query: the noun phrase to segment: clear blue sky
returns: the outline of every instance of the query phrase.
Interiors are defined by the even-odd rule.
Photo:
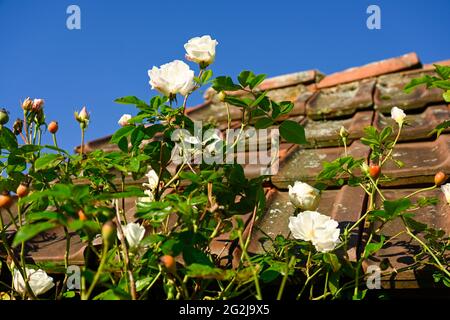
[[[10,110],[12,121],[21,114],[18,103],[27,96],[45,98],[48,120],[58,120],[60,124],[59,142],[62,146],[71,150],[79,141],[79,128],[73,117],[73,112],[86,105],[92,113],[92,120],[86,138],[90,140],[112,133],[118,128],[117,119],[124,113],[135,113],[134,108],[112,102],[117,96],[134,95],[147,99],[154,95],[148,83],[147,69],[184,56],[183,44],[192,37],[207,34],[218,40],[217,59],[213,69],[216,75],[237,75],[243,68],[271,76],[315,68],[327,73],[415,51],[424,63],[450,59],[450,0],[405,0],[287,1],[281,0],[261,1],[183,1],[39,0],[0,0],[0,106]],[[369,30],[366,26],[366,9],[371,3],[381,6],[382,30]],[[67,30],[66,25],[66,9],[71,3],[81,7],[81,30]],[[196,95],[190,102],[191,106],[201,102],[201,95]]]

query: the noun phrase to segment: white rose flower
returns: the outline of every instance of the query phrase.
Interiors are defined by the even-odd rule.
[[[218,43],[217,41],[213,39],[209,35],[205,35],[201,37],[195,37],[189,40],[184,46],[187,53],[186,55],[186,59],[198,63],[203,69],[209,65],[214,62],[216,52],[215,48]]]
[[[294,206],[302,210],[316,210],[319,205],[320,197],[320,191],[305,183],[296,180],[294,186],[289,186],[289,197]]]
[[[137,201],[137,205],[139,203],[145,203],[154,202],[155,200],[155,198],[153,192],[150,190],[144,190],[144,195],[145,193],[146,197],[139,197]]]
[[[289,217],[289,228],[294,238],[306,241],[310,241],[315,247],[318,252],[328,252],[333,250],[339,242],[340,229],[338,227],[338,222],[325,215],[315,211],[305,211],[300,213],[295,217]]]
[[[133,117],[129,114],[123,114],[120,119],[119,118],[118,124],[123,127],[128,125],[129,124],[128,121]]]
[[[158,175],[152,168],[146,175],[146,176],[148,179],[148,183],[143,183],[142,185],[147,188],[148,188],[153,191],[155,191],[158,185]]]
[[[447,202],[450,204],[450,183],[448,183],[443,185],[442,184],[441,189],[445,196]]]
[[[144,237],[145,233],[145,228],[142,226],[136,223],[128,223],[127,225],[123,227],[123,231],[128,244],[131,248],[137,248]]]
[[[194,78],[194,73],[187,64],[179,60],[174,61],[163,65],[158,68],[154,66],[148,73],[150,80],[149,82],[153,89],[155,89],[167,96],[175,95],[179,93],[184,96],[188,95],[193,90],[195,85]]]
[[[406,115],[403,110],[397,107],[393,107],[391,110],[391,118],[395,120],[399,125],[400,126],[402,125],[406,116]]]
[[[45,293],[54,287],[53,278],[48,276],[46,272],[40,269],[37,270],[33,269],[26,268],[25,272],[27,276],[29,285],[34,294],[37,296]],[[21,274],[18,269],[14,268],[13,275],[13,287],[18,293],[23,294],[26,292],[26,287],[25,282]]]

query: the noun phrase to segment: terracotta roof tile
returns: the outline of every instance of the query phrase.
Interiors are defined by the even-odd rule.
[[[416,53],[409,53],[402,56],[371,63],[363,66],[352,68],[326,76],[323,80],[318,83],[318,88],[324,88],[338,85],[339,84],[346,83],[367,78],[374,77],[384,74],[405,70],[420,66],[420,62]]]
[[[424,86],[417,87],[410,93],[404,92],[403,87],[413,79],[427,75],[435,75],[434,71],[421,69],[412,71],[380,76],[377,81],[374,97],[375,108],[381,112],[386,113],[390,112],[392,107],[396,106],[406,110],[418,109],[433,103],[440,103],[444,102],[442,95],[442,90],[437,88],[433,89],[428,89]]]
[[[415,52],[400,57],[389,59],[342,71],[325,77],[316,70],[294,73],[268,79],[263,82],[260,89],[269,91],[269,96],[277,100],[292,100],[295,106],[292,112],[280,120],[288,119],[304,124],[308,144],[299,146],[281,141],[279,172],[266,183],[269,187],[267,211],[253,227],[251,216],[246,216],[247,231],[252,231],[251,250],[257,251],[261,249],[258,239],[264,232],[272,236],[279,234],[288,235],[288,218],[295,211],[288,203],[287,187],[298,180],[314,184],[317,175],[321,170],[324,161],[332,161],[344,153],[338,134],[339,127],[344,126],[350,132],[348,152],[358,158],[368,159],[371,150],[359,141],[365,127],[372,125],[380,129],[393,122],[388,114],[394,105],[406,109],[407,121],[412,125],[404,127],[398,146],[393,155],[406,165],[400,169],[393,163],[388,163],[383,172],[393,177],[393,181],[385,182],[384,186],[394,189],[385,190],[387,197],[401,197],[420,185],[432,185],[435,172],[441,170],[450,175],[449,149],[450,145],[450,133],[445,131],[437,140],[427,134],[439,123],[450,118],[449,105],[442,103],[442,90],[430,90],[420,87],[409,94],[403,93],[403,87],[412,79],[425,74],[433,74],[433,64],[421,65]],[[341,221],[355,221],[365,209],[367,199],[359,188],[333,186],[324,192],[319,211]],[[216,96],[213,89],[206,91],[206,102],[194,108],[188,108],[188,115],[195,119],[215,123],[222,130],[226,129],[226,107]],[[419,209],[416,215],[419,220],[450,231],[449,208],[443,201],[443,194],[438,190],[429,193],[438,197],[441,201],[437,206]],[[387,257],[394,266],[401,267],[412,257],[408,251],[409,239],[399,238],[392,246],[380,252],[383,257]],[[236,260],[236,251],[229,254],[231,243],[222,237],[213,243],[212,250],[223,258]],[[42,246],[42,259],[59,260],[63,251],[60,239],[56,243],[49,239],[48,251]],[[110,136],[88,142],[86,150],[102,149],[106,151],[118,150],[114,145],[109,144]],[[410,273],[394,280],[404,280],[389,283],[396,286],[418,286],[417,275]],[[240,108],[230,106],[233,128],[239,127],[241,113]],[[244,166],[247,177],[260,175],[261,166],[249,164]],[[126,205],[128,215],[132,217],[134,213],[133,198]],[[393,235],[401,227],[395,223],[385,231]],[[437,64],[450,65],[450,59]],[[126,183],[133,183],[128,178]],[[380,263],[376,261],[367,263]]]
[[[307,103],[306,109],[308,117],[315,119],[328,119],[332,118],[352,115],[358,110],[370,108],[373,105],[372,96],[373,89],[375,84],[375,80],[369,79],[340,85],[333,87],[320,90],[315,93]]]
[[[389,263],[392,271],[407,267],[413,263],[415,254],[419,253],[419,246],[417,242],[405,233],[403,233],[390,241],[389,245],[376,253],[374,257],[366,261],[365,267],[372,264],[379,265],[385,258]],[[442,229],[448,233],[450,232],[450,207],[446,202],[444,195],[439,189],[425,192],[410,198],[414,204],[420,197],[433,197],[438,199],[438,203],[434,205],[430,205],[420,208],[414,212],[414,219],[436,229]],[[431,278],[431,274],[426,275],[420,275],[420,269],[417,274],[411,270],[397,274],[393,273],[390,277],[385,277],[383,283],[383,287],[389,288],[398,287],[432,287],[435,281],[424,281],[426,277]],[[396,219],[386,224],[383,228],[383,233],[385,236],[392,237],[405,229],[400,220]],[[387,199],[395,199],[412,193],[416,189],[397,189],[393,190],[382,190]],[[378,205],[381,203],[381,199],[377,198]]]

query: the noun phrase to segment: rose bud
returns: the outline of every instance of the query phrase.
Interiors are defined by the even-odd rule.
[[[55,134],[57,133],[59,127],[58,126],[58,122],[54,121],[53,121],[48,125],[48,129],[50,133]]]
[[[78,212],[78,216],[81,221],[85,221],[87,220],[87,216],[85,215],[84,211],[80,209]]]
[[[438,186],[442,185],[445,181],[446,181],[447,177],[444,172],[440,171],[438,172],[437,172],[434,178],[435,185]]]
[[[16,192],[17,196],[20,198],[26,197],[29,193],[29,189],[27,185],[25,184],[20,184],[17,189]]]
[[[111,244],[115,236],[115,225],[110,220],[103,225],[101,232],[103,241],[104,241],[105,245],[109,246],[109,244]]]
[[[76,120],[80,123],[80,127],[84,130],[87,126],[89,122],[90,118],[90,116],[86,109],[85,105],[80,112],[75,112],[74,115]]]
[[[23,101],[22,105],[22,109],[25,111],[27,111],[31,110],[33,105],[33,101],[28,97],[24,100],[26,101]]]
[[[0,126],[7,124],[9,120],[9,116],[7,110],[3,108],[4,109],[0,109]]]
[[[4,191],[0,196],[0,208],[3,208],[7,209],[11,206],[12,202],[12,199],[9,193],[10,192]]]
[[[369,173],[371,178],[376,179],[380,176],[381,170],[380,166],[372,164],[369,168]]]
[[[349,136],[349,132],[347,130],[344,126],[341,126],[340,131],[339,133],[342,138],[347,138]]]
[[[225,102],[226,95],[227,94],[223,91],[220,91],[218,94],[218,99],[223,102],[224,100]]]
[[[44,100],[42,99],[35,99],[33,100],[32,109],[35,113],[36,112],[40,111],[43,107],[44,105]]]
[[[173,274],[176,273],[176,262],[173,256],[169,255],[165,255],[161,257],[160,260],[162,264],[169,272]]]
[[[123,127],[129,125],[128,121],[133,117],[129,114],[123,114],[119,120],[118,119],[118,124]]]
[[[13,131],[15,135],[20,135],[18,134],[22,133],[23,127],[23,120],[22,120],[18,118],[14,123],[13,126]]]
[[[289,190],[289,198],[292,204],[297,208],[304,211],[309,211],[307,210],[313,211],[317,209],[319,205],[320,199],[320,191],[317,189],[305,183],[299,181],[295,181],[294,186],[288,186]]]

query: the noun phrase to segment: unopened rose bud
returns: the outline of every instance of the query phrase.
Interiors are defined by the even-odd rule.
[[[223,102],[225,100],[226,96],[225,92],[224,91],[220,91],[218,94],[218,99]]]
[[[361,165],[361,169],[363,173],[367,175],[369,172],[369,165],[368,167],[367,163],[363,162]]]
[[[82,129],[85,129],[87,126],[89,122],[90,118],[90,116],[86,109],[85,105],[81,110],[80,112],[76,112],[74,113],[75,117],[75,119],[79,122]]]
[[[344,126],[341,126],[340,131],[340,133],[339,133],[342,138],[347,138],[349,135],[349,133]]]
[[[20,198],[26,197],[29,193],[29,187],[25,184],[20,184],[17,189],[16,192],[17,196]]]
[[[9,115],[5,108],[1,109],[0,110],[0,126],[7,124],[9,120]]]
[[[0,194],[0,208],[2,208],[9,209],[12,203],[12,199],[9,192],[5,191]]]
[[[133,117],[129,114],[124,114],[124,116],[123,114],[119,120],[118,119],[118,124],[123,127],[129,125],[129,122],[128,121]]]
[[[28,97],[23,101],[22,105],[22,109],[25,111],[28,111],[32,109],[33,103],[33,101]]]
[[[440,171],[435,175],[434,180],[436,186],[440,186],[441,185],[446,181],[447,177],[444,172]]]
[[[41,110],[42,110],[42,109],[44,105],[44,100],[42,99],[34,99],[33,102],[32,106],[32,110],[35,112],[37,112]]]
[[[176,262],[173,256],[169,255],[165,255],[161,257],[160,260],[162,264],[170,273],[175,274],[176,272]]]
[[[112,242],[115,236],[115,224],[110,221],[109,221],[105,223],[102,228],[102,238],[105,244],[105,245],[109,246]]]
[[[54,121],[53,121],[48,125],[48,129],[50,133],[55,134],[57,133],[59,127],[58,126],[58,122]]]
[[[15,135],[20,135],[18,134],[22,133],[23,127],[23,122],[22,120],[18,118],[14,123],[13,126],[13,131]]]

